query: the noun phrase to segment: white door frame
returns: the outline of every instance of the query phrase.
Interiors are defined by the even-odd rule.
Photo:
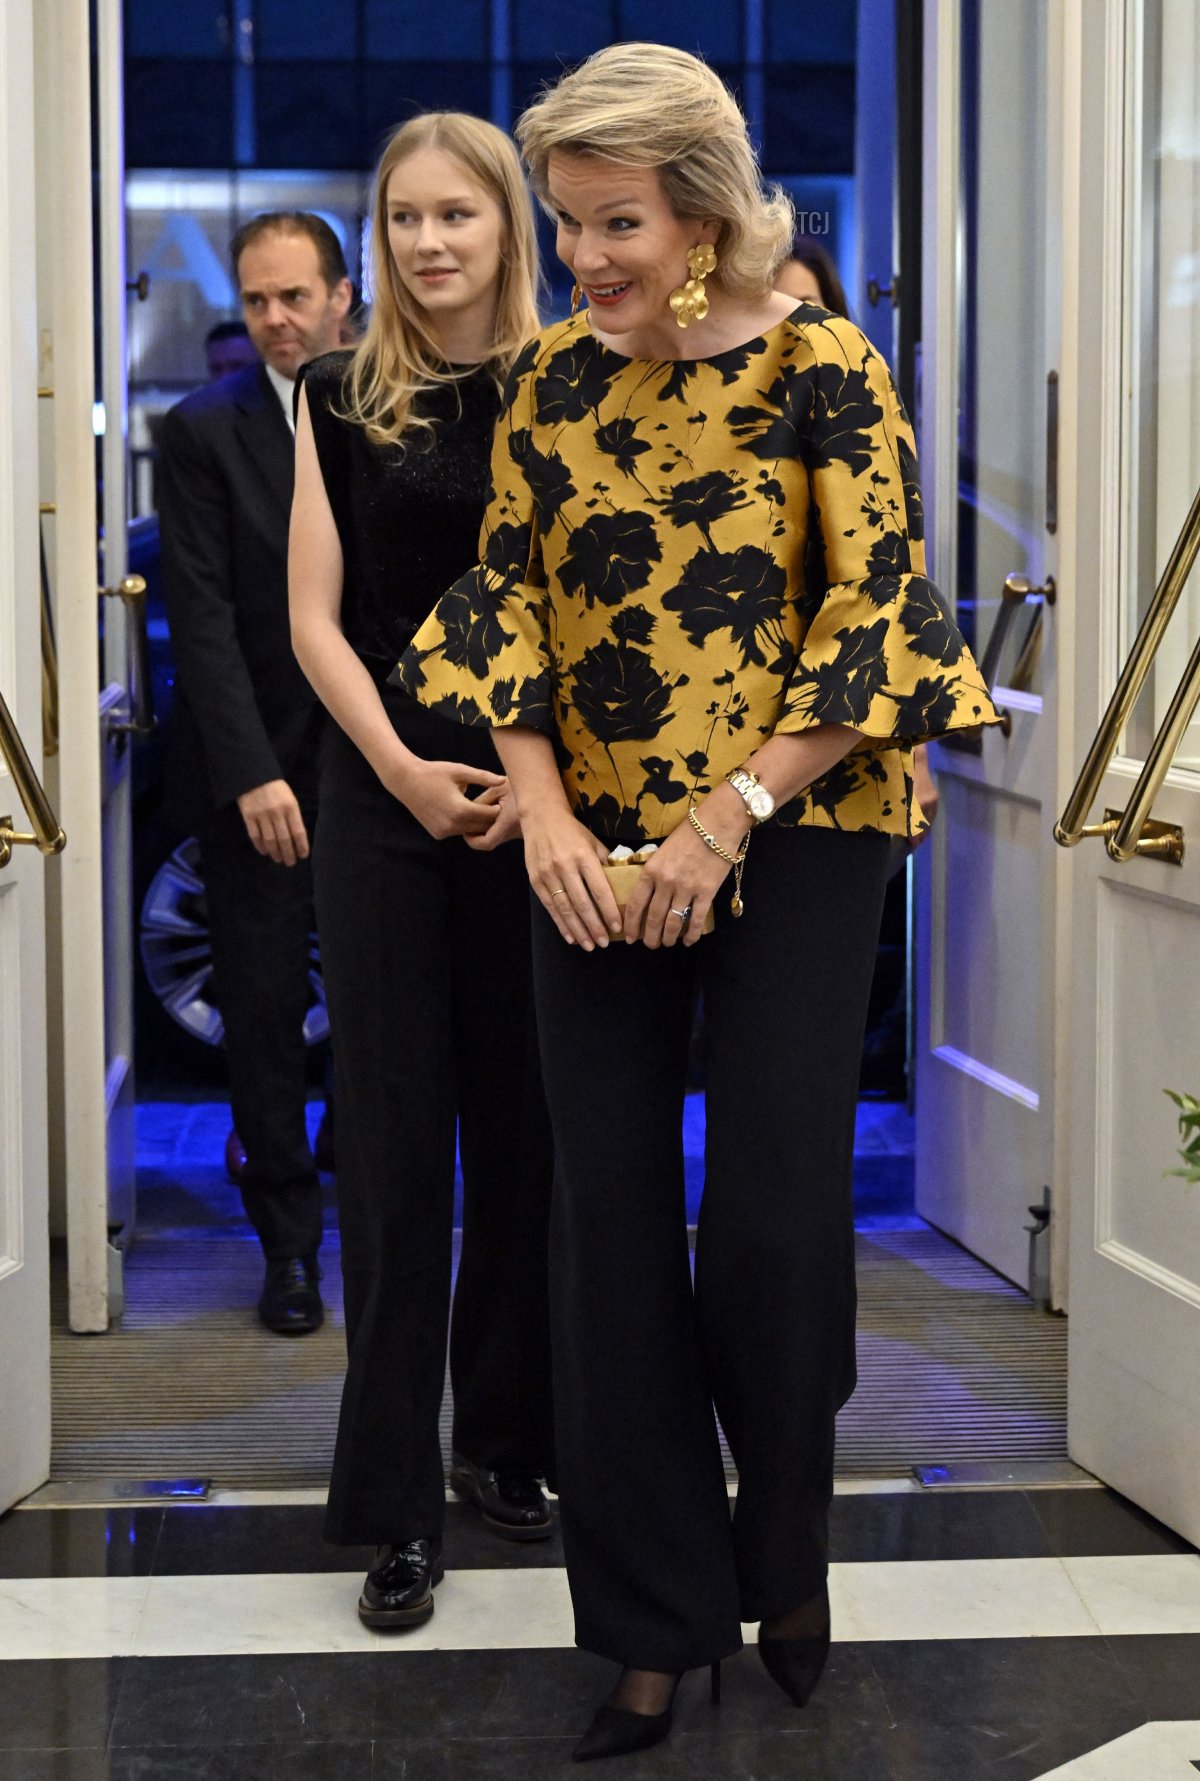
[[[47,1203],[44,865],[35,847],[17,846],[0,873],[0,1292],[0,1351],[4,1358],[4,1382],[0,1390],[0,1512],[46,1481],[50,1458],[49,1281]],[[37,461],[28,444],[38,434],[38,348],[34,285],[33,0],[10,0],[0,11],[0,381],[6,393],[0,408],[0,687],[36,769],[42,745]],[[0,756],[0,811],[19,830],[29,829],[19,793]]]
[[[1119,865],[1094,838],[1063,854],[1069,869],[1070,1033],[1063,1080],[1070,1084],[1070,1165],[1075,1216],[1071,1237],[1072,1317],[1069,1332],[1069,1445],[1072,1457],[1196,1542],[1200,1532],[1200,1201],[1162,1175],[1174,1160],[1173,1115],[1161,1089],[1196,1088],[1200,1051],[1190,1014],[1200,946],[1200,785],[1195,774],[1174,770],[1155,803],[1154,817],[1183,826],[1187,851],[1181,867],[1141,856]],[[1072,192],[1064,213],[1066,262],[1073,272],[1065,294],[1081,364],[1073,382],[1078,450],[1063,483],[1070,505],[1072,575],[1087,595],[1086,616],[1070,646],[1076,667],[1074,721],[1064,739],[1064,787],[1069,790],[1095,734],[1122,666],[1121,621],[1132,577],[1126,528],[1132,517],[1132,453],[1138,434],[1131,399],[1125,171],[1136,150],[1137,102],[1127,103],[1127,62],[1139,16],[1131,0],[1075,0],[1066,8],[1072,102],[1077,114]],[[1118,751],[1101,785],[1089,820],[1099,822],[1106,806],[1124,809],[1142,762]],[[1135,1031],[1122,996],[1148,990]]]
[[[1064,866],[1050,836],[1056,788],[1051,782],[1070,708],[1070,660],[1061,599],[1043,613],[1044,699],[997,694],[1011,710],[1012,738],[993,728],[983,734],[980,756],[934,748],[934,765],[943,777],[945,811],[915,861],[916,945],[919,979],[916,1013],[917,1210],[1022,1285],[1026,1284],[1025,1206],[1037,1203],[1046,1184],[1053,1190],[1049,1301],[1061,1309],[1067,1300],[1066,1234],[1068,1217],[1062,1110],[1056,1090],[1062,1042],[1058,1018],[1066,966],[1057,947]],[[960,0],[926,0],[924,19],[924,99],[921,461],[931,573],[948,595],[956,592],[959,502],[960,292],[964,276],[960,178],[962,47]],[[1023,812],[1024,848],[1035,855],[1028,908],[992,907],[997,931],[988,932],[989,909],[970,908],[1000,971],[1021,944],[1041,960],[1037,983],[1037,1055],[1021,1058],[1020,1075],[995,1067],[1005,1047],[1005,1033],[976,1022],[981,1042],[968,1053],[951,1042],[955,995],[980,994],[980,987],[949,982],[946,939],[955,889],[947,861],[955,791],[986,800],[988,812]],[[1049,116],[1044,150],[1050,218],[1059,209],[1064,188],[1063,146],[1053,126],[1062,105],[1052,85],[1060,76],[1062,18],[1056,1],[1046,9],[1045,70]],[[1062,372],[1058,263],[1050,254],[1054,231],[1048,227],[1045,269],[1028,299],[1044,311],[1047,365]],[[1062,531],[1038,540],[1043,558],[1061,582],[1056,560]],[[1070,414],[1060,407],[1058,462],[1072,449]],[[1036,840],[1029,842],[1029,813],[1039,806]],[[977,654],[986,643],[986,624],[977,638]]]
[[[90,50],[88,0],[37,0],[34,13],[33,118],[36,150],[38,320],[41,351],[39,382],[53,394],[40,404],[43,498],[56,509],[47,531],[58,643],[60,735],[57,775],[59,815],[72,843],[50,872],[51,940],[61,964],[61,1002],[51,1010],[51,1119],[57,1128],[53,1150],[68,1234],[69,1324],[75,1332],[103,1332],[109,1325],[109,1276],[101,734],[97,650],[97,528],[95,463]]]

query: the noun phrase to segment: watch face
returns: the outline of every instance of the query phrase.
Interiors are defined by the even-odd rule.
[[[764,788],[760,787],[752,793],[749,802],[750,812],[755,819],[761,821],[770,817],[774,811],[775,805],[772,795]]]

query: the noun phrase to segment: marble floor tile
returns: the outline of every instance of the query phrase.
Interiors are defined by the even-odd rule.
[[[402,1662],[378,1661],[374,1724],[375,1739],[393,1747],[414,1741],[430,1744],[457,1738],[485,1739],[577,1737],[613,1684],[616,1666],[591,1654],[567,1648],[535,1650],[415,1652]],[[682,1685],[681,1704],[699,1693],[698,1685],[690,1678]]]
[[[368,1652],[380,1649],[380,1635],[363,1626],[355,1612],[361,1579],[342,1572],[151,1577],[133,1651],[142,1657],[307,1652]]]
[[[110,1769],[105,1750],[97,1748],[69,1748],[65,1749],[17,1750],[4,1752],[2,1773],[5,1781],[109,1781]]]
[[[18,1748],[41,1749],[105,1747],[116,1711],[122,1677],[122,1660],[111,1659],[56,1662],[16,1659],[0,1663],[0,1753]],[[0,1775],[6,1775],[7,1754],[0,1756]]]
[[[909,1642],[872,1645],[870,1654],[896,1730],[895,1745],[922,1781],[959,1781],[960,1769],[970,1773],[982,1752],[995,1767],[980,1772],[1029,1781],[1054,1765],[1089,1750],[1100,1739],[1123,1734],[1143,1719],[1140,1702],[1105,1641],[1097,1638],[1018,1639]],[[908,1766],[894,1764],[898,1781],[910,1781]]]
[[[97,1658],[122,1655],[133,1651],[150,1578],[144,1577],[0,1579],[0,1660],[30,1658],[50,1659]]]
[[[1030,1491],[1029,1504],[1047,1534],[1052,1552],[1062,1557],[1144,1553],[1186,1553],[1192,1550],[1188,1542],[1129,1501],[1108,1490],[1066,1489]]]
[[[1026,1492],[1011,1490],[972,1492],[915,1492],[858,1498],[835,1497],[830,1518],[830,1558],[836,1562],[891,1561],[1050,1557],[1053,1549]]]
[[[0,1519],[0,1578],[92,1576],[139,1576],[149,1573],[163,1524],[163,1508],[114,1507],[12,1512]]]
[[[111,1731],[111,1748],[127,1750],[223,1748],[236,1745],[280,1745],[290,1753],[305,1745],[369,1742],[380,1673],[380,1659],[364,1655],[273,1654],[269,1657],[199,1657],[130,1660],[126,1665]]]
[[[355,1611],[361,1581],[355,1575],[332,1573],[221,1577],[167,1576],[151,1578],[134,1649],[142,1656],[303,1651],[371,1651],[397,1648],[397,1637],[364,1628]],[[433,1620],[402,1635],[403,1651],[504,1647],[521,1649],[573,1644],[573,1622],[564,1571],[537,1569],[522,1572],[499,1570],[450,1571],[437,1591]]]
[[[835,1567],[830,1585],[836,1637],[876,1640],[970,1639],[1094,1635],[1099,1630],[1059,1560],[1043,1559],[948,1560],[849,1564]]]
[[[287,1749],[261,1744],[216,1746],[199,1749],[128,1748],[110,1751],[104,1775],[107,1781],[370,1781],[372,1774],[372,1746],[370,1742],[317,1743]]]
[[[155,1575],[221,1575],[337,1571],[363,1574],[374,1558],[375,1546],[341,1547],[328,1544],[323,1538],[324,1506],[227,1508],[198,1505],[167,1517],[154,1558]]]
[[[1200,1635],[1157,1635],[1152,1633],[1125,1637],[1109,1637],[1106,1642],[1148,1720],[1180,1718],[1200,1719]]]
[[[1200,1555],[1157,1555],[1141,1556],[1069,1557],[1060,1561],[1100,1630],[1107,1634],[1200,1633]]]
[[[1200,1766],[1200,1720],[1175,1722],[1160,1722],[1144,1725],[1119,1738],[1100,1745],[1087,1754],[1045,1773],[1038,1781],[1193,1781]]]
[[[363,1560],[351,1570],[153,1574],[149,1577],[99,1576],[0,1579],[0,1660],[291,1652],[346,1652],[553,1648],[573,1645],[573,1622],[565,1573],[559,1566],[520,1563],[517,1549],[501,1548],[501,1563],[450,1569],[437,1593],[434,1619],[399,1639],[364,1628],[355,1614]],[[1200,1555],[1159,1554],[1144,1556],[867,1560],[834,1564],[830,1579],[835,1638],[840,1641],[969,1640],[1200,1632]]]

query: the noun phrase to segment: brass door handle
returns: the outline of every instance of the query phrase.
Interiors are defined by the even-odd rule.
[[[1053,831],[1056,842],[1069,848],[1085,838],[1104,838],[1110,858],[1123,863],[1139,854],[1183,863],[1183,832],[1178,826],[1151,822],[1149,813],[1200,698],[1200,642],[1196,646],[1152,744],[1124,813],[1107,812],[1104,823],[1087,825],[1086,818],[1151,667],[1200,550],[1200,494],[1198,490],[1136,636],[1065,809]]]
[[[900,274],[894,274],[890,285],[882,286],[874,277],[867,281],[866,292],[871,307],[877,307],[882,298],[889,298],[894,309],[900,303]]]
[[[1045,605],[1054,606],[1057,595],[1056,584],[1053,575],[1038,584],[1023,574],[1012,573],[1005,578],[1001,594],[1001,605],[980,662],[980,671],[990,693],[994,689],[1004,648],[1017,609],[1031,599],[1040,599]],[[1001,719],[1001,731],[1006,737],[1011,734],[1012,726],[1011,716],[1007,710],[998,707]]]
[[[0,869],[9,863],[14,845],[34,845],[45,855],[60,853],[66,844],[66,838],[27,753],[14,720],[2,695],[0,695],[0,749],[14,782],[33,831],[29,833],[14,831],[10,815],[0,815]]]
[[[120,598],[130,616],[134,631],[131,644],[130,719],[109,722],[108,728],[111,733],[147,737],[154,733],[157,722],[153,706],[153,693],[146,609],[147,599],[147,583],[140,574],[128,574],[114,587],[102,587],[99,591],[100,597]]]

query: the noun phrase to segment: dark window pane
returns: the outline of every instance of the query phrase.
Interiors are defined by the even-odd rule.
[[[560,0],[518,0],[513,9],[513,57],[522,61],[545,61],[572,64],[612,42],[616,34],[613,0],[574,0],[570,6],[563,6]]]
[[[366,163],[375,160],[392,130],[415,112],[446,109],[466,111],[487,118],[490,113],[490,83],[488,67],[450,63],[429,62],[420,64],[397,63],[368,65],[364,69],[364,125],[367,143]]]
[[[483,0],[365,0],[366,52],[368,58],[411,61],[466,60],[485,60],[490,53],[488,7]]]
[[[352,0],[330,5],[330,0],[255,0],[255,53],[258,60],[300,59],[311,60],[321,57],[344,59],[356,57],[358,47],[357,10]]]
[[[358,68],[355,63],[285,62],[258,64],[255,69],[255,96],[257,147],[256,165],[269,168],[353,169],[365,164],[370,154],[362,126]]]
[[[824,172],[847,173],[854,171],[855,71],[852,67],[773,66],[767,74],[765,142],[761,161],[767,174]]]
[[[224,58],[230,54],[231,24],[231,0],[171,0],[167,5],[161,0],[126,0],[124,15],[125,49],[130,58],[154,57],[175,58]]]
[[[857,0],[768,0],[767,27],[767,53],[772,62],[853,64],[856,59]]]
[[[619,33],[624,40],[643,41],[666,44],[700,54],[711,60],[736,61],[743,53],[742,8],[738,0],[724,0],[720,6],[702,6],[695,0],[619,0]]]
[[[512,123],[537,98],[545,86],[552,85],[560,79],[564,71],[564,64],[552,61],[513,64],[511,72],[511,89]]]
[[[219,168],[233,164],[233,70],[229,64],[191,61],[129,59],[126,63],[125,110],[126,158],[128,167]]]

